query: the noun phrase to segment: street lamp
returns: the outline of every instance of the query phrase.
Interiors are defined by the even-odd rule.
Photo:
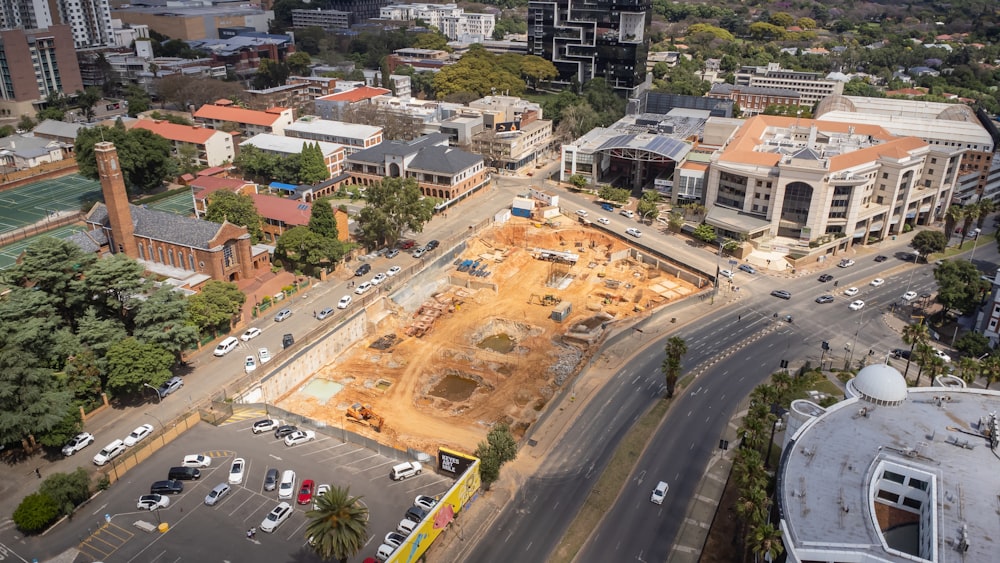
[[[151,389],[154,390],[157,400],[157,404],[160,404],[161,400],[162,400],[158,389],[147,383],[143,383],[142,385]]]
[[[160,424],[161,428],[161,446],[165,446],[165,440],[164,435],[165,431],[165,427],[160,419],[154,415],[148,412],[143,413],[153,418]]]
[[[977,229],[974,236],[973,245],[969,260],[971,262],[973,262],[973,260],[978,241],[980,234],[979,230]]]

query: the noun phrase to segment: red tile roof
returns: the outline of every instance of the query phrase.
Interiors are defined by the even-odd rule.
[[[339,101],[352,103],[391,93],[391,91],[383,88],[364,86],[347,91],[324,96],[318,99],[325,101]]]
[[[236,192],[241,188],[248,185],[252,185],[252,182],[240,179],[230,178],[224,178],[213,176],[202,176],[194,179],[190,183],[195,198],[199,200],[203,200],[212,193],[219,190],[226,190]]]
[[[311,213],[311,204],[297,200],[262,194],[251,194],[256,208],[261,217],[272,220],[281,221],[286,225],[295,226],[304,226],[308,224]]]
[[[207,104],[197,110],[194,115],[197,118],[225,121],[262,126],[273,126],[275,122],[279,120],[279,115],[271,113],[246,109],[237,107],[230,107]]]
[[[212,136],[221,133],[215,130],[202,127],[175,124],[171,122],[145,119],[141,119],[134,122],[133,128],[145,129],[161,136],[169,140],[197,144],[205,144]]]

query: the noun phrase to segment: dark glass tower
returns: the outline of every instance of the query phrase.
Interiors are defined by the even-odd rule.
[[[582,84],[594,78],[604,78],[610,86],[627,95],[633,94],[635,88],[644,81],[648,39],[646,32],[651,22],[651,0],[557,0],[549,1],[533,0],[529,2],[528,25],[528,53],[539,56],[553,62],[560,74],[554,83],[569,84],[575,79]]]

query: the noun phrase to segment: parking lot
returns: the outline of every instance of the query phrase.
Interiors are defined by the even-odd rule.
[[[352,562],[373,556],[386,533],[393,531],[417,495],[437,496],[447,490],[452,480],[436,475],[429,466],[420,476],[397,482],[389,479],[389,468],[400,461],[317,432],[315,440],[289,448],[270,432],[254,435],[249,428],[259,417],[249,417],[218,427],[202,423],[162,449],[93,500],[71,520],[57,527],[50,536],[67,547],[77,540],[78,561],[130,562],[135,561],[319,561],[305,544],[306,512],[312,505],[297,505],[295,497],[303,479],[312,479],[317,483],[350,488],[351,495],[360,496],[370,512],[369,542]],[[169,496],[169,507],[156,511],[136,511],[136,503],[154,481],[165,479],[169,468],[177,466],[187,454],[202,454],[212,458],[211,467],[203,468],[200,480],[184,481],[184,492]],[[262,519],[278,504],[277,491],[263,491],[264,474],[272,468],[296,471],[297,480],[292,499],[285,500],[294,507],[293,514],[271,534],[260,531]],[[228,481],[231,462],[238,456],[247,460],[243,481],[213,506],[204,505],[205,496],[215,486]],[[163,522],[170,527],[164,534],[154,529]],[[257,527],[255,539],[246,538],[250,527]]]

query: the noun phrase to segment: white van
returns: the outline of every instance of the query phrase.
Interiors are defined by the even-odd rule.
[[[295,492],[296,474],[293,470],[285,470],[282,475],[282,477],[278,487],[278,499],[290,499]]]
[[[422,465],[418,462],[406,462],[393,466],[390,473],[390,479],[398,481],[420,474],[422,471]]]
[[[230,336],[220,342],[214,351],[214,355],[218,357],[224,356],[238,347],[239,341],[236,337]]]

